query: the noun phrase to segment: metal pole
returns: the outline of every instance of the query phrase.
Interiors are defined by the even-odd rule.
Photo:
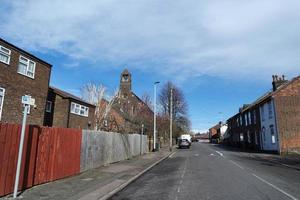
[[[170,147],[169,145],[170,151],[172,151],[172,128],[173,112],[173,90],[171,86],[170,97]]]
[[[16,173],[15,181],[14,190],[13,198],[16,198],[17,196],[19,180],[21,164],[22,156],[23,147],[25,132],[26,127],[26,123],[28,108],[31,105],[25,105],[24,108],[23,119],[22,124],[21,135],[19,147],[18,158]]]
[[[154,123],[153,138],[153,151],[157,150],[156,149],[156,83],[154,83]]]
[[[142,124],[142,128],[140,140],[140,153],[142,156],[143,152],[143,136],[144,128],[144,124]]]

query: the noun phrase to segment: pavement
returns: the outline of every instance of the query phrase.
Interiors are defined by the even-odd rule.
[[[111,200],[128,200],[167,199],[174,200],[187,199],[191,200],[196,199],[208,199],[212,200],[216,199],[229,200],[255,200],[264,199],[281,200],[290,199],[295,200],[300,199],[300,169],[298,169],[297,158],[289,158],[289,163],[285,163],[284,158],[276,155],[242,152],[207,143],[193,143],[191,149],[178,149],[176,153],[166,159],[151,169],[121,191],[112,196]]]
[[[21,193],[18,198],[25,200],[34,200],[38,199],[42,200],[51,199],[60,199],[58,200],[67,199],[74,199],[87,200],[100,199],[102,200],[107,199],[117,192],[125,187],[137,178],[166,158],[171,154],[167,148],[164,148],[157,152],[150,153],[127,160],[105,166],[82,173],[78,175],[63,179],[37,186],[28,189]],[[1,199],[11,199],[11,195],[1,198],[0,198]]]

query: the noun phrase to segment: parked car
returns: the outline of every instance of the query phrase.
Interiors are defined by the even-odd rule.
[[[186,139],[179,139],[178,142],[178,148],[190,148],[190,142]]]

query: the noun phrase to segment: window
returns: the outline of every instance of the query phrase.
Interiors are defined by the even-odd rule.
[[[248,124],[247,113],[244,114],[245,126],[249,125]]]
[[[248,115],[248,120],[250,122],[248,122],[250,126],[252,122],[251,117],[251,112],[249,110]]]
[[[71,108],[70,112],[74,114],[76,114],[82,116],[88,117],[89,109],[88,107],[72,102],[71,103]]]
[[[265,121],[265,116],[264,105],[262,105],[261,109],[261,113],[262,121]]]
[[[253,123],[256,124],[256,119],[257,121],[256,114],[256,110],[254,110],[253,113]]]
[[[247,138],[249,145],[251,142],[251,140],[250,131],[247,131]]]
[[[34,78],[35,73],[35,69],[36,63],[31,60],[28,59],[22,56],[20,56],[19,60],[18,73],[22,74],[23,75],[27,76],[31,78]]]
[[[0,88],[0,122],[1,120],[2,112],[3,104],[4,100],[5,90],[4,88]]]
[[[259,132],[255,131],[255,144],[258,145],[258,133]]]
[[[243,133],[240,133],[240,140],[241,142],[245,140],[244,139]]]
[[[241,114],[240,116],[240,126],[242,126],[243,125],[242,116]]]
[[[4,63],[9,64],[10,62],[10,57],[11,51],[8,49],[2,46],[0,46],[0,61]]]
[[[272,119],[273,115],[272,105],[271,102],[268,102],[268,109],[269,115],[269,119]]]
[[[276,143],[274,128],[274,125],[270,125],[271,141],[273,145],[274,144]]]
[[[265,132],[265,127],[262,127],[262,131],[263,141],[265,142],[266,141]]]
[[[46,112],[51,113],[52,109],[52,102],[51,101],[47,101],[46,104]]]

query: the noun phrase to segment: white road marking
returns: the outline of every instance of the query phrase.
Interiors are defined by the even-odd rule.
[[[231,162],[235,165],[241,169],[245,170],[244,169],[244,167],[243,167],[237,163],[231,160],[229,161]]]
[[[179,194],[180,190],[180,187],[178,187],[177,191]]]
[[[172,158],[173,156],[176,152],[173,152],[170,156],[169,154],[169,158]]]
[[[211,152],[210,156],[214,156],[213,152],[212,154]]]
[[[223,153],[222,153],[218,151],[215,152],[217,153],[221,156],[224,157]]]
[[[194,154],[195,157],[196,155],[196,157],[200,155],[198,154]]]
[[[261,181],[267,184],[275,189],[280,192],[284,194],[293,200],[298,200],[297,198],[288,193],[281,189],[269,182],[260,177],[255,174],[252,174],[252,175]]]

